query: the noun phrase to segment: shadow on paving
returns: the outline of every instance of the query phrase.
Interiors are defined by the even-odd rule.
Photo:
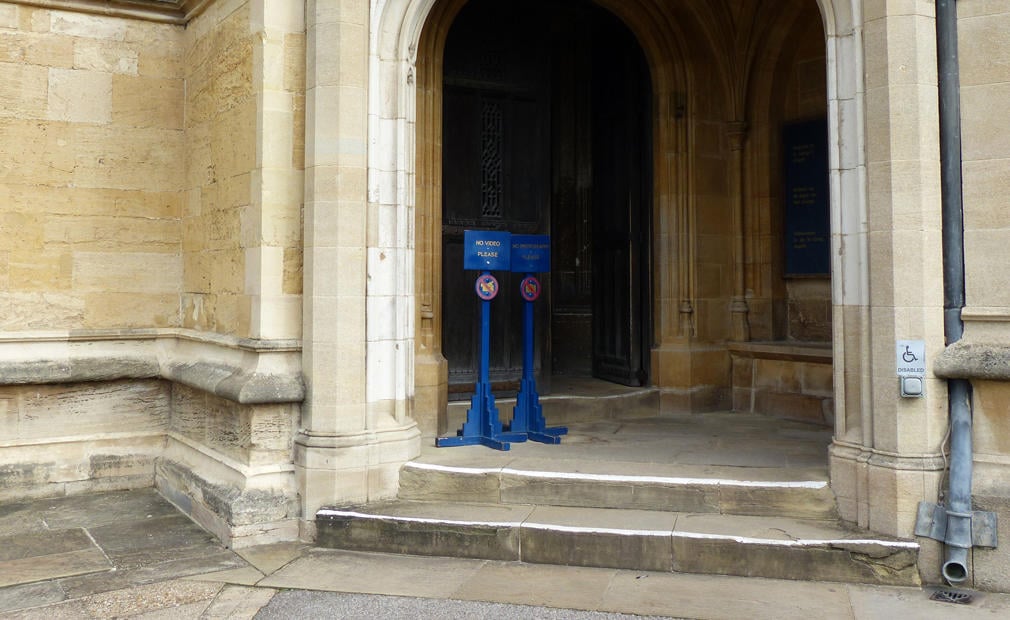
[[[198,574],[247,566],[245,561],[176,509],[152,488],[38,500],[0,505],[0,612],[53,603],[133,586],[153,583]]]

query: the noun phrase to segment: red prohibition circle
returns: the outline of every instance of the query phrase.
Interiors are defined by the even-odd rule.
[[[541,286],[539,280],[533,276],[527,276],[520,282],[520,294],[525,301],[531,302],[537,300],[541,293]]]
[[[482,274],[477,279],[475,285],[475,291],[478,297],[485,301],[489,301],[493,299],[497,296],[499,289],[499,284],[496,278],[490,274]]]

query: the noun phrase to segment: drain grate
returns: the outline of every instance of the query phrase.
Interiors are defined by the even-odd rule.
[[[943,589],[935,591],[930,597],[930,600],[942,602],[966,605],[971,603],[973,598],[971,594],[965,592],[961,592],[953,590],[948,590]]]

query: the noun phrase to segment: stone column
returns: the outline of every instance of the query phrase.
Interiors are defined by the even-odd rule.
[[[856,139],[865,145],[865,175],[868,199],[865,225],[851,209],[858,204],[840,204],[833,222],[835,267],[843,270],[835,285],[836,313],[836,385],[843,385],[839,426],[831,451],[832,482],[842,516],[881,533],[910,537],[919,500],[935,500],[943,467],[940,449],[946,430],[946,384],[928,375],[924,398],[900,398],[894,351],[898,338],[926,341],[927,367],[943,347],[943,313],[937,87],[933,3],[918,2],[907,5],[874,0],[863,3],[865,27],[830,43],[836,70],[831,103],[833,122],[841,129],[852,123],[866,131]],[[855,195],[863,174],[858,154],[842,135],[832,165],[833,195]],[[865,96],[842,78],[857,74],[862,57],[865,61]],[[861,242],[867,244],[868,273],[863,277],[858,262]],[[856,121],[865,113],[865,125]],[[862,55],[857,49],[862,34]]]
[[[251,172],[251,208],[242,217],[240,232],[245,254],[244,292],[250,299],[250,337],[266,339],[298,339],[301,335],[300,265],[296,255],[301,250],[302,234],[299,210],[303,201],[302,172],[304,157],[300,134],[303,130],[304,88],[304,13],[301,7],[287,3],[279,4],[258,0],[251,3],[251,27],[255,36],[253,88],[257,103],[256,150],[255,166]]]
[[[747,136],[748,126],[747,121],[737,120],[729,123],[727,127],[731,155],[730,166],[731,199],[733,204],[733,230],[734,282],[730,308],[732,315],[731,336],[734,341],[750,341],[750,333],[748,319],[748,305],[746,300],[745,263],[745,247],[744,212],[745,208],[744,187],[744,148]]]
[[[369,0],[310,0],[306,6],[307,35],[305,205],[304,209],[305,255],[303,360],[307,394],[294,454],[302,496],[306,535],[312,536],[311,521],[320,505],[361,503],[395,494],[399,464],[418,453],[417,428],[390,396],[389,386],[398,382],[396,357],[387,355],[397,344],[383,335],[402,333],[395,317],[403,313],[381,311],[380,297],[394,296],[396,270],[382,273],[383,251],[391,225],[376,205],[369,207],[368,186],[368,81],[373,78],[369,65]],[[387,255],[390,265],[401,265],[401,258]]]

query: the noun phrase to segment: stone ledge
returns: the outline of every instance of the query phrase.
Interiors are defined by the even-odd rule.
[[[216,0],[10,0],[17,4],[47,9],[158,22],[180,25],[184,25],[201,13]]]
[[[139,330],[0,335],[0,385],[48,384],[160,378],[186,385],[241,404],[267,404],[301,402],[306,394],[300,367],[300,345],[294,341],[257,341],[196,332],[191,330]]]
[[[832,346],[828,343],[807,343],[780,341],[753,341],[751,342],[731,342],[726,346],[731,354],[746,357],[765,359],[808,362],[828,364],[832,363]]]
[[[961,340],[947,347],[937,355],[933,368],[934,375],[946,379],[975,379],[999,381],[1010,381],[1010,344],[976,343]]]

